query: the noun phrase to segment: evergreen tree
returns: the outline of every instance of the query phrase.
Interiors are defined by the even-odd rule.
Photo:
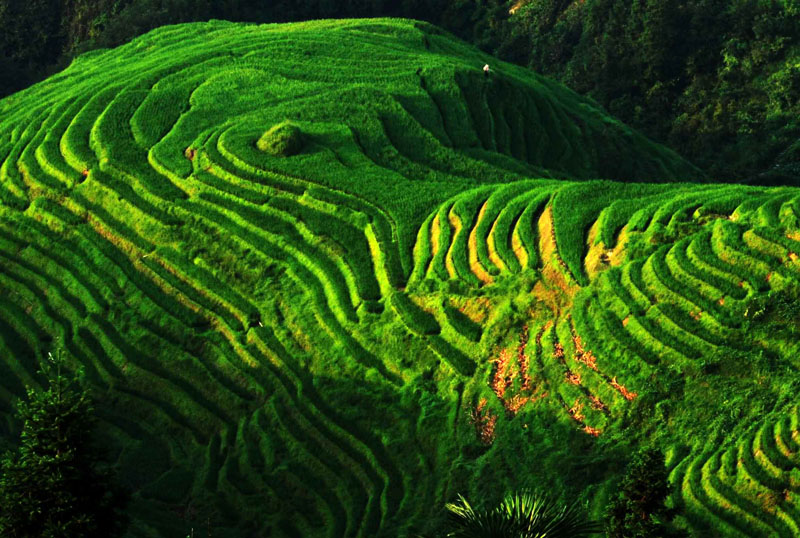
[[[674,513],[666,507],[665,502],[669,494],[668,474],[663,454],[658,449],[645,449],[636,455],[627,470],[618,495],[609,506],[606,513],[606,535],[610,538],[654,538],[680,536],[669,525]]]
[[[92,441],[95,422],[92,405],[86,390],[62,374],[60,359],[46,391],[28,389],[27,401],[19,402],[17,412],[23,424],[19,448],[5,455],[0,462],[0,536],[12,538],[80,538],[92,536],[110,538],[121,535],[123,519],[118,512],[122,504],[122,496],[111,486],[110,473],[99,468],[99,454]]]

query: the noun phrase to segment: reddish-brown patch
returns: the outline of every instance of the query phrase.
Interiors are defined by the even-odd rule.
[[[573,328],[573,344],[575,348],[575,357],[576,361],[597,372],[598,368],[596,364],[597,359],[590,350],[586,350],[583,346],[580,336],[575,333]]]
[[[628,324],[630,320],[630,316],[628,315],[621,322],[623,327],[627,327]]]
[[[81,175],[85,178],[89,176],[90,171],[87,169],[83,169],[81,173]]]
[[[525,351],[528,343],[529,333],[528,326],[524,324],[517,349],[517,358],[522,378],[522,382],[521,391],[528,391],[532,390],[532,381],[529,370],[529,358]]]
[[[571,416],[576,420],[580,422],[584,422],[585,416],[582,411],[583,409],[583,404],[577,398],[572,407],[568,411]]]
[[[723,306],[725,303],[725,299],[726,298],[722,297],[718,300],[718,304],[721,306]]]
[[[470,413],[470,420],[475,427],[478,437],[483,444],[491,445],[495,438],[495,429],[498,416],[490,410],[486,410],[487,400],[483,397],[474,409]]]
[[[757,494],[756,497],[761,503],[765,511],[774,514],[779,503],[785,500],[783,492],[773,491],[769,491],[767,492],[762,492]]]
[[[602,432],[602,430],[595,428],[594,428],[587,425],[583,427],[583,431],[588,434],[595,437],[599,437]]]
[[[576,355],[580,355],[584,353],[583,343],[580,337],[574,331],[572,328],[572,340],[575,350]]]
[[[185,150],[184,154],[187,159],[191,161],[193,161],[196,155],[196,150],[190,147]]]
[[[511,368],[510,357],[508,350],[502,349],[497,358],[492,361],[494,364],[494,374],[490,386],[498,399],[503,400],[506,390],[511,387],[514,378],[516,374]]]
[[[565,379],[567,382],[577,386],[580,385],[582,379],[580,374],[567,370],[565,374]]]
[[[629,391],[628,389],[616,381],[616,376],[611,379],[611,385],[621,393],[621,394],[626,400],[631,401],[637,397],[639,393]]]
[[[512,416],[516,415],[521,408],[530,401],[532,401],[532,397],[523,397],[520,393],[507,400],[504,402],[504,406],[507,412]]]
[[[526,404],[535,402],[545,397],[547,393],[536,395],[540,388],[535,386],[529,370],[529,358],[525,351],[529,340],[529,330],[527,325],[523,325],[516,349],[511,348],[503,349],[496,353],[497,357],[491,360],[493,371],[489,386],[495,395],[500,401],[510,416],[516,415]],[[514,381],[519,374],[522,380],[519,390],[514,391]],[[540,341],[541,335],[537,335],[537,345]]]
[[[575,327],[571,315],[568,315],[569,325],[572,336],[572,340],[575,351],[575,360],[580,363],[595,371],[599,371],[596,363],[597,359],[591,350],[586,349],[580,336],[575,329]]]
[[[591,406],[593,410],[602,411],[606,411],[608,408],[606,404],[602,402],[598,396],[594,395],[590,395]]]

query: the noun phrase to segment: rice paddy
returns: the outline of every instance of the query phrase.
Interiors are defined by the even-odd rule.
[[[426,23],[375,19],[256,26],[218,22],[162,27],[119,48],[83,55],[64,71],[0,103],[0,436],[14,435],[13,404],[30,387],[44,384],[37,367],[54,348],[64,349],[71,369],[91,386],[108,451],[120,465],[122,484],[132,492],[130,537],[160,537],[213,527],[213,536],[398,536],[430,530],[456,492],[495,499],[511,488],[545,484],[555,494],[577,496],[598,516],[620,475],[626,452],[648,443],[667,450],[680,525],[700,536],[796,536],[800,531],[797,299],[800,274],[800,189],[710,184],[692,165],[609,117],[593,103],[541,76],[494,60]]]

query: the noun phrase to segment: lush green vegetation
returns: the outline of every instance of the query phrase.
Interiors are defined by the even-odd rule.
[[[457,503],[448,503],[446,507],[449,518],[448,531],[443,536],[455,538],[537,538],[546,536],[553,538],[581,538],[599,533],[599,525],[586,519],[577,504],[561,506],[544,496],[526,491],[508,494],[499,505],[493,508],[476,509],[461,495]]]
[[[303,144],[303,135],[301,129],[290,122],[282,122],[268,129],[258,140],[256,145],[260,150],[265,151],[274,156],[280,156],[289,157],[297,154],[302,150]],[[344,227],[347,224],[343,223]]]
[[[27,400],[19,403],[16,417],[23,422],[21,436],[16,450],[6,453],[0,461],[0,530],[3,536],[14,538],[52,537],[76,538],[88,536],[105,536],[110,538],[121,536],[127,519],[121,510],[124,505],[124,494],[115,485],[108,469],[102,468],[102,451],[93,435],[96,421],[88,393],[62,371],[60,359],[51,355],[48,371],[40,372],[48,381],[47,390],[28,389]]]
[[[514,3],[515,11],[493,43],[501,56],[557,78],[579,92],[594,98],[616,116],[667,144],[719,180],[748,180],[763,184],[799,184],[798,160],[800,125],[797,120],[800,109],[800,9],[794,0],[749,0],[730,2],[719,0],[637,1],[629,0],[521,0]]]
[[[676,510],[665,507],[670,490],[664,456],[659,450],[647,449],[641,451],[634,456],[627,469],[616,497],[609,506],[606,515],[606,535],[611,538],[637,538],[683,536],[686,534],[677,532],[668,526]]]
[[[0,97],[24,88],[64,67],[76,56],[85,51],[118,46],[157,27],[169,24],[217,19],[241,22],[269,23],[299,21],[326,18],[383,17],[402,17],[418,19],[438,24],[463,37],[485,41],[496,32],[496,24],[507,17],[507,2],[470,0],[404,0],[400,2],[385,0],[305,0],[297,2],[278,0],[259,2],[247,0],[65,0],[6,0],[0,6],[0,24],[5,29],[0,36]]]
[[[163,27],[114,50],[88,52],[56,76],[0,101],[0,356],[0,408],[3,439],[17,435],[12,404],[43,381],[36,371],[49,350],[63,343],[69,368],[84,370],[107,448],[121,469],[120,480],[132,493],[130,537],[185,536],[189,529],[211,528],[215,536],[392,536],[436,531],[444,503],[459,493],[493,507],[510,490],[549,484],[554,498],[576,500],[597,520],[616,493],[631,452],[650,444],[665,452],[676,526],[701,535],[796,536],[800,528],[797,374],[800,223],[799,190],[705,183],[699,169],[605,114],[594,102],[525,69],[497,61],[424,22],[380,19],[256,26],[219,22]],[[274,154],[259,147],[259,140],[287,142],[299,135],[302,145]]]
[[[336,17],[408,17],[434,23],[490,53],[562,81],[575,90],[596,100],[615,116],[674,149],[719,181],[747,181],[759,184],[798,184],[800,89],[800,11],[793,0],[679,0],[674,2],[619,0],[406,0],[397,3],[386,0],[305,0],[301,2],[236,0],[192,2],[183,0],[7,0],[0,8],[0,97],[21,89],[66,65],[80,52],[119,45],[163,24],[214,19],[259,22],[281,22]],[[498,144],[520,143],[500,128],[495,139]]]

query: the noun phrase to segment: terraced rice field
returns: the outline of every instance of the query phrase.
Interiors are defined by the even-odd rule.
[[[46,382],[36,370],[49,350],[64,348],[71,367],[91,385],[109,453],[119,462],[123,484],[133,492],[131,537],[179,536],[191,529],[213,529],[214,536],[397,536],[429,530],[457,492],[490,498],[514,487],[545,484],[557,494],[577,495],[598,515],[622,470],[628,451],[653,443],[668,451],[680,524],[700,536],[795,536],[800,532],[797,298],[800,247],[799,190],[703,184],[699,171],[552,81],[487,57],[433,27],[412,21],[358,20],[259,26],[215,22],[161,28],[117,49],[86,54],[63,72],[0,103],[0,434],[14,436],[13,405],[26,389]],[[272,155],[257,146],[262,135],[288,119],[302,132],[302,150],[295,156]]]

